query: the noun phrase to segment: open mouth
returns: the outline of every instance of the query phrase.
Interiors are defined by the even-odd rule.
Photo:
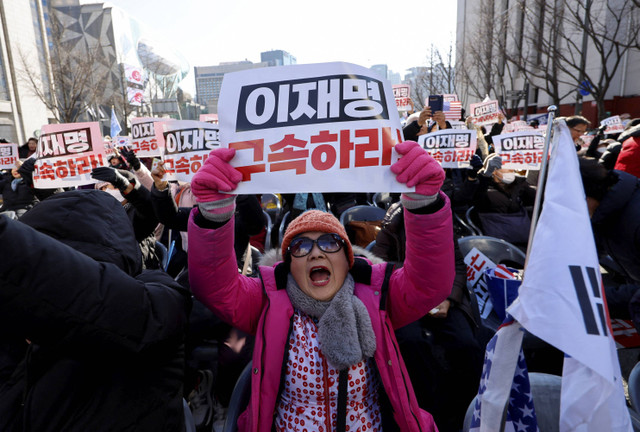
[[[331,273],[327,267],[321,266],[315,266],[310,269],[309,273],[309,277],[311,281],[314,286],[324,286],[329,283],[330,279]]]

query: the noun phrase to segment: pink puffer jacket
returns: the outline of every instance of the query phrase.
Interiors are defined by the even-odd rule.
[[[365,260],[358,260],[352,271],[356,283],[354,293],[365,305],[369,313],[376,338],[377,347],[374,357],[384,389],[393,409],[394,419],[401,431],[422,432],[437,431],[432,416],[419,408],[394,335],[394,330],[415,321],[446,299],[450,292],[454,276],[454,262],[451,215],[448,199],[441,193],[446,202],[446,206],[434,214],[422,215],[405,212],[406,246],[406,259],[402,268],[394,270],[391,274],[385,308],[380,307],[381,289],[385,276],[385,264],[371,265]],[[261,278],[248,278],[238,273],[233,245],[233,220],[214,230],[201,228],[194,223],[192,213],[189,225],[189,271],[191,288],[195,296],[222,319],[240,329],[256,335],[253,358],[252,392],[249,406],[239,420],[239,431],[266,432],[271,431],[281,378],[281,372],[294,310],[286,292],[276,281],[283,277],[277,274],[284,267],[260,267]]]

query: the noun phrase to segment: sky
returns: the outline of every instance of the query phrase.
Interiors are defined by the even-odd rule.
[[[299,64],[339,61],[345,61],[368,67],[375,64],[387,64],[392,71],[404,74],[407,68],[425,65],[430,45],[434,44],[444,52],[455,39],[456,11],[457,0],[422,0],[418,2],[396,2],[376,0],[325,0],[318,2],[295,0],[230,0],[224,1],[210,0],[108,0],[151,29],[150,39],[171,45],[183,54],[189,63],[190,72],[181,84],[182,89],[194,95],[195,91],[193,67],[217,65],[221,62],[248,60],[259,63],[261,51],[284,50],[296,57]],[[96,0],[82,0],[82,3],[96,3]]]

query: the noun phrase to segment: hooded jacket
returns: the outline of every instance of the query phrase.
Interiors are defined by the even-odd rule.
[[[394,335],[394,330],[416,320],[447,297],[454,277],[451,212],[447,199],[445,207],[432,214],[415,214],[408,211],[405,217],[407,232],[407,256],[404,267],[392,272],[387,295],[381,292],[386,264],[373,265],[359,258],[351,271],[356,282],[354,293],[364,304],[370,316],[377,346],[374,359],[386,395],[393,411],[393,419],[400,431],[437,431],[432,416],[419,408]],[[272,427],[274,410],[278,400],[283,362],[286,358],[286,348],[294,309],[282,283],[288,271],[281,265],[260,268],[261,278],[249,278],[238,274],[233,253],[233,220],[216,229],[208,229],[198,226],[194,220],[198,210],[194,208],[189,225],[190,251],[189,258],[190,280],[192,291],[202,302],[224,320],[242,330],[256,335],[253,358],[252,391],[249,406],[239,420],[239,431],[268,432]]]
[[[122,206],[106,192],[91,190],[78,190],[55,195],[37,205],[18,222],[0,216],[0,242],[13,247],[5,248],[0,261],[0,329],[0,347],[7,349],[12,341],[27,339],[31,342],[23,359],[18,365],[2,365],[0,379],[0,431],[181,431],[183,427],[182,387],[184,363],[183,335],[187,322],[190,297],[170,276],[158,271],[142,271],[141,254],[130,223]]]

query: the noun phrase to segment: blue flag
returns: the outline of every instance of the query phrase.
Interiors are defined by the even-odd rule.
[[[122,130],[117,118],[113,106],[112,108],[111,114],[110,133],[111,137],[114,138],[120,134],[121,130]]]
[[[521,346],[523,333],[523,328],[508,315],[505,321],[487,345],[482,376],[470,427],[470,432],[490,431],[499,431],[504,408],[507,404],[505,431],[524,432],[537,432],[538,428],[526,363]]]

